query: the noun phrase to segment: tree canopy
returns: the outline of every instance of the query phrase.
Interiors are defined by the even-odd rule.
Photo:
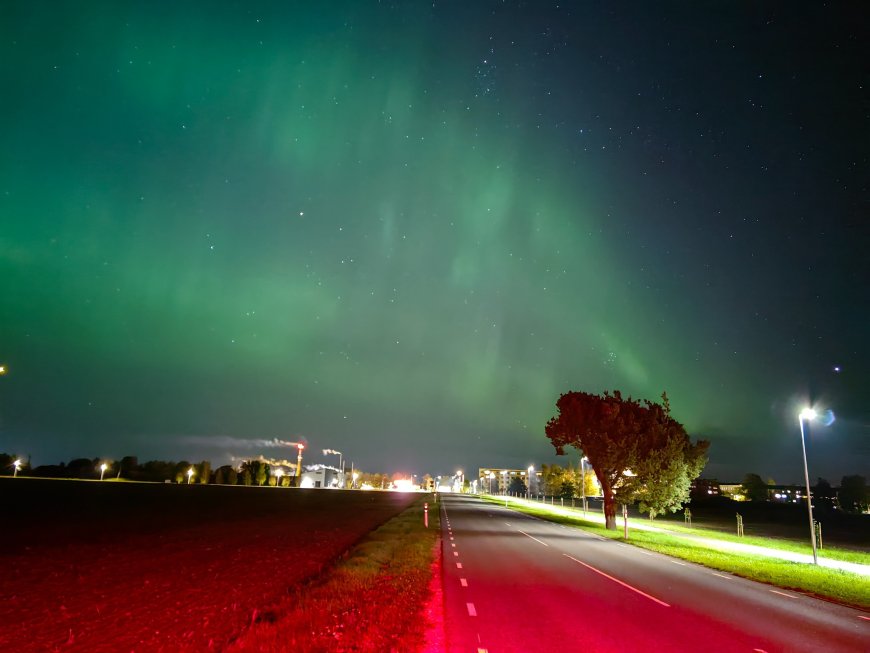
[[[706,453],[710,443],[703,441],[691,442],[683,426],[671,417],[667,394],[662,394],[662,403],[624,399],[619,391],[605,392],[602,396],[589,393],[572,391],[561,395],[556,404],[559,414],[547,423],[546,434],[559,455],[565,454],[565,447],[571,446],[583,452],[589,460],[602,489],[607,527],[615,530],[615,510],[618,503],[640,502],[641,510],[650,512],[651,516],[678,509],[688,498],[691,481],[699,475],[707,461]]]
[[[757,473],[747,473],[744,477],[741,485],[743,493],[749,501],[766,501],[768,498],[768,485]]]

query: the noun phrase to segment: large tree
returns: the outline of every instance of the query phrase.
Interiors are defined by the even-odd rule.
[[[607,529],[616,529],[616,505],[640,500],[642,509],[654,515],[667,510],[674,511],[687,500],[691,481],[698,476],[706,463],[706,452],[710,444],[705,441],[691,442],[683,426],[671,417],[667,396],[663,394],[663,404],[622,398],[620,391],[606,392],[601,396],[589,393],[572,391],[562,395],[556,403],[559,414],[547,423],[546,434],[560,456],[567,446],[573,446],[587,457],[598,479],[604,498],[604,510]]]
[[[759,501],[763,502],[768,500],[768,485],[757,473],[747,473],[744,477],[741,485],[744,496],[750,501]]]
[[[863,512],[870,504],[870,492],[867,485],[866,477],[858,475],[851,475],[842,477],[840,490],[838,494],[839,502],[843,510],[850,512]]]

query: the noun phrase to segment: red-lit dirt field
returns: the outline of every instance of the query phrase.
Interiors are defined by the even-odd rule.
[[[414,499],[413,495],[276,488],[90,482],[9,478],[0,482],[0,651],[220,651],[291,587],[315,575],[368,532],[398,513]]]

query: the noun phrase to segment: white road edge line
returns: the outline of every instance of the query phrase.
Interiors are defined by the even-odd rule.
[[[770,592],[787,597],[787,598],[796,599],[799,597],[795,596],[775,590],[769,590]]]
[[[721,574],[714,572],[710,572],[712,573],[712,575],[725,579],[731,580],[733,579],[732,577]]]
[[[469,616],[473,617],[477,616],[476,608],[475,608],[474,604],[469,602],[470,603],[466,603],[467,609]]]
[[[687,566],[686,563],[680,562],[675,560],[671,560],[672,563],[682,566]]]
[[[528,537],[545,546],[549,546],[548,544],[528,534],[521,530],[517,531]]]
[[[613,577],[598,569],[567,554],[562,554],[572,560],[605,577],[661,605],[665,607],[671,607],[669,604],[654,597],[620,580]]]

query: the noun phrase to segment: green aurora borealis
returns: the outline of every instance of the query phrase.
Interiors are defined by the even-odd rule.
[[[0,18],[3,146],[0,185],[0,359],[10,370],[0,381],[0,450],[31,452],[37,464],[76,456],[212,458],[245,453],[202,446],[202,437],[307,439],[314,451],[331,446],[371,471],[449,472],[456,467],[527,465],[554,458],[542,430],[561,391],[615,389],[652,399],[667,389],[675,414],[694,436],[712,439],[710,475],[728,481],[750,471],[796,479],[800,470],[794,404],[809,391],[829,400],[839,419],[813,446],[819,474],[839,475],[867,470],[866,351],[866,280],[857,207],[866,202],[866,149],[852,129],[865,126],[846,17],[821,17],[814,57],[794,57],[807,35],[793,24],[766,35],[764,19],[737,11],[718,17],[714,35],[684,29],[705,13],[645,15],[480,3],[262,3],[204,5],[11,2]]]

